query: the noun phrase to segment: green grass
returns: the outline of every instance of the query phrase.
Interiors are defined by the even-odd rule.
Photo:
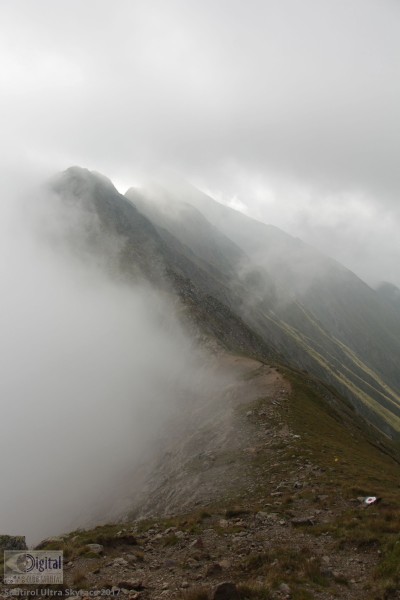
[[[356,547],[360,551],[382,552],[371,589],[371,597],[379,598],[399,584],[399,542],[397,546],[400,519],[399,448],[382,434],[358,418],[353,407],[332,388],[323,384],[306,374],[280,366],[279,370],[291,384],[292,391],[289,398],[280,405],[272,422],[267,418],[271,427],[281,422],[287,423],[291,432],[300,436],[297,440],[290,439],[289,448],[286,441],[278,440],[269,445],[268,450],[256,454],[249,465],[259,477],[284,479],[291,474],[296,463],[308,461],[319,468],[317,473],[310,473],[305,488],[295,491],[285,490],[272,510],[282,517],[299,504],[311,513],[318,508],[335,509],[331,523],[306,528],[307,533],[312,535],[331,534],[338,552]],[[276,557],[278,570],[271,566],[271,554],[250,556],[247,560],[247,574],[268,576],[269,585],[277,585],[284,570],[288,571],[286,579],[293,586],[293,598],[308,598],[309,589],[305,590],[303,585],[323,587],[333,584],[321,572],[319,562],[304,563],[303,557],[293,556],[292,547],[282,548],[281,557]],[[254,410],[249,422],[255,427],[264,421],[257,412],[271,401],[267,398],[260,398],[245,408]],[[255,510],[264,510],[261,503],[257,506],[257,493],[261,499],[265,494],[265,484],[261,481],[256,494],[243,498],[243,504]],[[381,503],[364,509],[355,498],[374,494],[383,498]],[[348,583],[344,580],[333,582],[341,585]],[[318,496],[326,496],[322,501]]]
[[[164,547],[173,546],[179,543],[179,538],[173,533],[170,534],[163,538],[163,545],[166,546]]]
[[[390,541],[385,548],[384,557],[377,569],[375,575],[376,579],[383,579],[391,581],[391,583],[400,587],[400,536],[397,536],[397,538]]]
[[[376,495],[383,498],[381,503],[365,508],[356,503],[349,509],[345,510],[331,523],[310,528],[309,533],[317,535],[328,533],[336,540],[337,548],[354,547],[361,549],[381,549],[382,558],[374,576],[378,592],[383,594],[400,583],[400,549],[399,532],[400,514],[399,457],[396,445],[373,429],[354,418],[354,411],[331,390],[300,374],[287,370],[285,374],[293,387],[287,417],[290,429],[301,436],[298,446],[298,456],[309,458],[321,468],[314,486],[318,486],[318,494],[329,495],[324,504],[334,505],[337,499],[343,498],[348,500],[367,495]]]
[[[97,527],[91,530],[84,531],[80,530],[70,533],[65,541],[65,546],[69,546],[71,550],[77,547],[87,546],[88,544],[95,543],[100,544],[106,547],[121,546],[133,546],[137,545],[136,536],[132,533],[129,532],[130,525],[119,523],[121,524],[109,524]],[[52,549],[54,542],[49,545],[46,545],[45,549]],[[57,549],[59,549],[60,544],[56,543]]]
[[[306,546],[297,549],[290,545],[282,545],[261,553],[252,554],[244,560],[241,566],[243,573],[250,577],[263,576],[271,589],[276,588],[284,581],[290,585],[295,584],[308,584],[312,586],[325,587],[329,586],[330,580],[324,575],[319,558],[313,555],[312,549]]]
[[[317,390],[303,377],[288,370],[286,375],[291,383],[293,389],[290,404],[290,409],[287,416],[291,429],[302,437],[298,444],[298,455],[304,457],[311,456],[325,471],[321,477],[325,485],[332,481],[332,490],[340,486],[340,491],[345,493],[347,497],[353,497],[355,493],[384,496],[389,502],[398,499],[399,487],[395,485],[399,474],[399,465],[392,457],[397,458],[397,450],[393,444],[371,428],[357,423],[354,419],[354,414],[338,396],[332,398],[332,391],[325,389],[325,394],[336,404],[337,410],[326,400],[321,398],[324,389]]]

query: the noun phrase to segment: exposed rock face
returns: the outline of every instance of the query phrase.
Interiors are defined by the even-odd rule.
[[[63,539],[62,537],[57,536],[53,536],[43,540],[37,545],[35,546],[35,550],[40,550],[45,548],[50,544],[62,544],[64,540]]]
[[[26,550],[27,548],[24,536],[20,536],[0,535],[0,551],[7,550]]]

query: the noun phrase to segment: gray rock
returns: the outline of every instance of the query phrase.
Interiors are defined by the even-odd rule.
[[[175,527],[171,527],[167,528],[164,532],[165,535],[167,535],[177,530],[177,528]]]
[[[260,511],[256,513],[256,520],[264,520],[268,518],[269,516],[268,512]]]
[[[87,544],[87,546],[90,552],[97,554],[101,554],[103,552],[104,548],[101,544],[93,543],[89,544]]]
[[[230,569],[231,567],[231,562],[228,560],[226,559],[222,559],[224,560],[219,561],[219,565],[220,565],[222,569]]]
[[[189,544],[189,548],[202,548],[204,547],[204,543],[202,539],[200,537],[196,539]]]
[[[20,536],[0,535],[0,550],[26,550],[27,548],[25,540],[25,536]]]
[[[279,591],[287,595],[290,595],[291,591],[291,588],[285,583],[281,583],[279,587]]]
[[[185,537],[186,537],[186,533],[182,531],[181,532],[180,530],[175,532],[175,536],[179,539],[181,539]]]
[[[268,521],[277,521],[279,517],[280,516],[276,513],[267,513],[267,517]]]
[[[292,525],[295,526],[303,526],[301,525],[309,526],[313,526],[314,524],[314,518],[312,517],[303,517],[299,518],[295,518],[291,520]]]
[[[138,561],[138,559],[136,555],[131,553],[126,555],[126,559],[131,563],[134,563]]]
[[[164,563],[164,566],[170,569],[176,568],[175,567],[178,565],[177,561],[170,559],[166,559]]]
[[[343,579],[343,577],[342,573],[341,573],[337,571],[332,571],[332,575],[334,579],[338,580],[339,579]]]
[[[124,558],[120,557],[121,558],[117,558],[113,561],[112,566],[120,566],[125,567],[123,566],[128,566],[128,560],[127,562]]]

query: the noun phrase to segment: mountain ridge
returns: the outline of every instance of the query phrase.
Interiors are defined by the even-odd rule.
[[[242,342],[248,347],[258,340],[259,355],[279,357],[291,365],[308,371],[340,390],[364,417],[390,436],[400,436],[400,316],[378,294],[348,270],[331,259],[327,259],[306,245],[273,227],[264,225],[221,205],[199,192],[178,197],[168,191],[160,209],[156,198],[131,189],[125,198],[96,174],[89,196],[91,172],[75,170],[65,172],[54,189],[67,195],[70,186],[74,195],[79,177],[84,179],[85,200],[96,212],[104,229],[122,239],[121,268],[132,276],[136,266],[157,285],[171,286],[190,311],[198,312],[197,324],[212,335],[211,321],[216,319],[231,341],[235,337],[224,316],[224,312],[242,324]],[[202,308],[206,302],[214,310],[213,317]],[[218,214],[215,225],[208,220],[211,213]],[[199,206],[201,200],[204,205],[202,213]]]
[[[254,285],[248,294],[256,297],[259,290],[261,297],[258,308],[263,314],[246,320],[252,328],[273,343],[280,353],[296,360],[296,366],[308,369],[321,376],[325,372],[326,380],[339,387],[343,392],[354,396],[354,387],[361,387],[356,403],[365,416],[373,417],[373,413],[365,405],[366,396],[373,394],[373,410],[381,410],[377,403],[383,405],[384,418],[380,420],[380,426],[393,409],[398,429],[399,377],[396,358],[392,360],[389,352],[381,365],[392,384],[385,388],[378,373],[374,373],[374,365],[380,361],[376,353],[382,353],[382,345],[369,362],[365,347],[369,345],[373,353],[382,329],[386,328],[385,339],[395,357],[399,357],[400,349],[397,337],[392,330],[400,333],[400,323],[394,310],[387,319],[388,308],[381,304],[376,292],[350,271],[332,259],[324,257],[307,245],[272,226],[265,225],[220,204],[187,185],[183,199],[172,198],[172,192],[166,197],[176,204],[192,202],[197,209],[204,207],[206,216],[217,217],[216,222],[223,232],[245,252],[248,264],[242,266],[245,281],[261,280],[261,286]],[[146,214],[154,218],[158,200],[149,195],[146,200],[142,192],[138,207]],[[353,362],[350,378],[337,377],[335,373],[340,365]],[[325,352],[319,350],[327,345],[331,347],[329,362],[333,362],[333,372],[327,373]],[[161,211],[156,216],[155,223],[161,226],[170,226],[170,222]],[[299,348],[304,345],[308,346],[308,359],[302,363]],[[264,264],[260,263],[260,249],[264,246]],[[252,266],[250,255],[256,247],[257,251]],[[290,348],[284,345],[288,337],[292,338]],[[289,284],[294,272],[296,281],[294,285]],[[134,201],[134,195],[128,190],[127,197]],[[233,220],[236,225],[234,232],[229,224]],[[250,234],[245,235],[245,228],[250,225]],[[306,280],[301,286],[297,285],[300,279]],[[270,257],[273,249],[272,268]],[[297,344],[298,350],[293,349],[293,344]],[[284,250],[289,243],[289,252]],[[266,273],[266,264],[271,269]],[[294,256],[294,266],[290,264]],[[279,252],[274,247],[277,243]],[[179,233],[176,225],[174,231]]]
[[[188,333],[201,348],[218,377],[219,385],[198,389],[201,378],[183,394],[171,421],[164,424],[153,447],[138,461],[132,460],[115,481],[117,494],[107,514],[97,514],[94,503],[83,503],[81,510],[90,522],[76,524],[79,529],[40,541],[35,549],[64,551],[64,584],[49,587],[56,595],[81,597],[122,594],[134,600],[221,600],[221,596],[238,600],[397,600],[400,582],[398,479],[400,448],[390,427],[387,432],[374,413],[366,420],[369,387],[389,403],[391,393],[386,380],[367,368],[355,350],[340,340],[292,291],[286,303],[280,304],[282,289],[252,258],[225,238],[207,219],[190,209],[177,225],[191,225],[183,234],[155,212],[152,220],[119,193],[108,179],[77,167],[55,178],[50,185],[52,202],[61,201],[63,219],[69,210],[79,211],[67,226],[67,243],[81,239],[79,246],[95,258],[113,248],[106,274],[127,285],[148,282],[162,295],[167,295]],[[342,395],[338,380],[342,376],[345,390],[355,386],[354,394]],[[0,578],[0,598],[8,597],[8,591]],[[317,296],[328,301],[329,287]],[[365,503],[366,496],[379,498],[379,502]],[[72,223],[77,230],[71,239],[68,227]],[[353,279],[350,275],[348,295],[352,292]],[[316,366],[308,368],[314,355]],[[247,260],[245,274],[239,271]],[[318,371],[319,360],[327,362]]]

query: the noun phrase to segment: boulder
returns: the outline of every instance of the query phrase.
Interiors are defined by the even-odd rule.
[[[88,551],[95,554],[100,554],[103,552],[104,548],[101,544],[93,543],[89,543],[91,544],[87,544]]]
[[[291,524],[296,527],[297,526],[313,526],[315,523],[314,517],[310,516],[311,517],[305,517],[295,518],[291,520]]]
[[[282,593],[286,595],[290,595],[291,593],[291,589],[288,584],[284,583],[281,583],[279,587],[279,591]]]

